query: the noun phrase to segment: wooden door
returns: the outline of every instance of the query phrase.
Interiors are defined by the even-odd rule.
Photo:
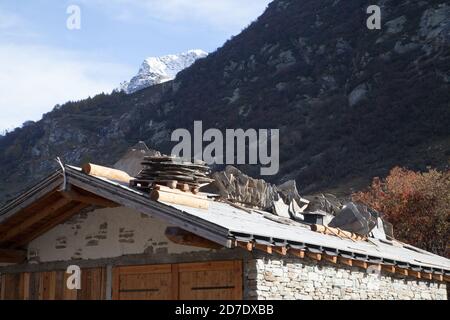
[[[238,300],[242,299],[242,261],[221,261],[219,262],[191,263],[183,264],[119,267],[113,269],[113,299],[122,300],[210,300]]]
[[[242,265],[241,261],[226,261],[224,262],[210,262],[204,263],[182,264],[179,267],[179,298],[182,300],[238,300],[242,299]]]
[[[142,266],[118,267],[113,269],[113,300],[170,300],[177,299],[178,272],[177,267],[169,264],[164,265]]]

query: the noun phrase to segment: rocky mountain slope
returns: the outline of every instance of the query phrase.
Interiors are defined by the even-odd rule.
[[[179,73],[175,79],[128,95],[120,92],[66,104],[45,115],[41,121],[17,130],[0,139],[0,198],[4,200],[48,173],[56,164],[53,159],[60,155],[66,163],[77,164],[88,161],[109,165],[114,163],[127,148],[142,139],[149,147],[166,152],[171,150],[170,135],[175,128],[192,128],[194,120],[203,120],[203,128],[280,128],[280,173],[271,180],[278,183],[295,177],[301,194],[333,189],[345,192],[366,185],[373,176],[386,174],[391,167],[399,165],[414,169],[424,169],[428,166],[447,167],[450,154],[450,6],[443,0],[416,1],[406,0],[380,0],[382,12],[382,30],[368,30],[366,26],[367,8],[372,1],[306,0],[274,0],[265,13],[239,35],[226,42],[223,47]],[[253,176],[259,171],[252,167],[240,167]]]
[[[197,59],[206,57],[208,55],[205,51],[197,49],[198,50],[190,50],[184,53],[168,55],[159,57],[150,57],[144,60],[137,75],[133,77],[130,81],[121,83],[119,90],[121,90],[129,94],[148,87],[175,79],[176,75],[181,71],[191,66]]]

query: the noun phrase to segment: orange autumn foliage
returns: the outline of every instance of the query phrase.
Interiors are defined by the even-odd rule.
[[[424,173],[415,172],[396,167],[392,169],[388,177],[384,179],[375,178],[367,191],[353,194],[353,200],[363,203],[385,214],[386,219],[393,224],[395,238],[405,242],[440,255],[449,257],[448,245],[450,236],[450,171],[440,172],[434,169]]]

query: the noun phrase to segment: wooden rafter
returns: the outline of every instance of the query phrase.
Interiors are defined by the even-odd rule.
[[[322,260],[322,254],[318,253],[307,252],[306,254],[307,256],[308,257],[314,260],[318,261]]]
[[[114,202],[95,195],[85,195],[80,193],[73,189],[67,191],[61,192],[61,195],[67,199],[71,200],[69,201],[74,201],[88,204],[92,205],[96,205],[101,207],[110,208],[118,207],[119,205],[118,204]]]
[[[396,270],[395,266],[391,265],[382,265],[382,270],[389,273],[395,273],[396,271]]]
[[[0,249],[0,263],[20,263],[26,260],[26,258],[27,254],[25,250],[20,250],[4,249]]]
[[[245,249],[250,252],[253,250],[253,243],[251,242],[244,242],[238,241],[237,244],[237,246]]]
[[[336,256],[324,255],[322,256],[323,260],[330,262],[334,264],[336,264],[338,260],[338,257]]]
[[[77,203],[73,207],[63,211],[63,212],[59,213],[54,217],[53,217],[44,225],[29,233],[18,241],[15,242],[13,246],[15,248],[19,248],[35,239],[36,238],[60,224],[71,218],[73,216],[90,205],[83,203]]]
[[[29,230],[34,225],[38,223],[43,219],[52,215],[59,210],[71,202],[65,198],[61,198],[46,208],[42,209],[29,217],[19,224],[10,228],[7,232],[3,233],[0,237],[0,243],[6,242]]]
[[[340,257],[338,258],[338,262],[351,267],[352,265],[353,267],[353,260],[348,258]]]
[[[203,248],[214,249],[219,249],[223,247],[216,243],[209,240],[196,235],[183,229],[176,227],[168,227],[165,231],[165,236],[172,242],[181,245],[191,246]]]
[[[255,247],[255,248],[261,251],[264,251],[265,253],[272,254],[273,250],[272,252],[272,246],[265,245],[261,244],[257,244],[256,242]]]
[[[274,248],[273,246],[273,251],[283,256],[287,255],[287,248],[284,246],[280,246],[282,247],[275,246]]]
[[[433,279],[438,281],[443,282],[444,280],[444,276],[441,274],[433,274],[432,277],[433,275]]]
[[[404,276],[408,276],[409,274],[408,269],[400,268],[396,268],[396,273]]]
[[[353,260],[353,266],[360,267],[360,268],[367,269],[368,267],[368,263],[364,261],[358,260]]]
[[[297,249],[289,249],[289,253],[295,256],[296,257],[303,259],[305,256],[305,251]]]

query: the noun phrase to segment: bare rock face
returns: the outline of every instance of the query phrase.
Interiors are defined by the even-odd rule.
[[[407,0],[385,0],[380,2],[382,13],[382,30],[368,30],[366,26],[367,8],[372,1],[301,0],[274,0],[260,17],[240,34],[227,41],[223,47],[178,73],[175,80],[164,82],[130,94],[117,92],[59,106],[40,120],[0,137],[0,202],[25,189],[55,168],[54,158],[59,155],[64,161],[75,165],[88,161],[111,166],[126,152],[131,144],[141,140],[168,155],[174,145],[170,140],[171,132],[178,128],[192,129],[195,120],[202,120],[204,128],[280,129],[280,175],[271,177],[269,182],[274,185],[293,179],[301,194],[312,194],[338,189],[343,193],[366,186],[374,176],[385,176],[393,166],[404,166],[414,170],[426,170],[427,166],[446,168],[450,151],[450,76],[448,70],[450,63],[450,14],[448,1],[440,0],[417,1]],[[259,167],[245,166],[245,174],[257,177]]]

